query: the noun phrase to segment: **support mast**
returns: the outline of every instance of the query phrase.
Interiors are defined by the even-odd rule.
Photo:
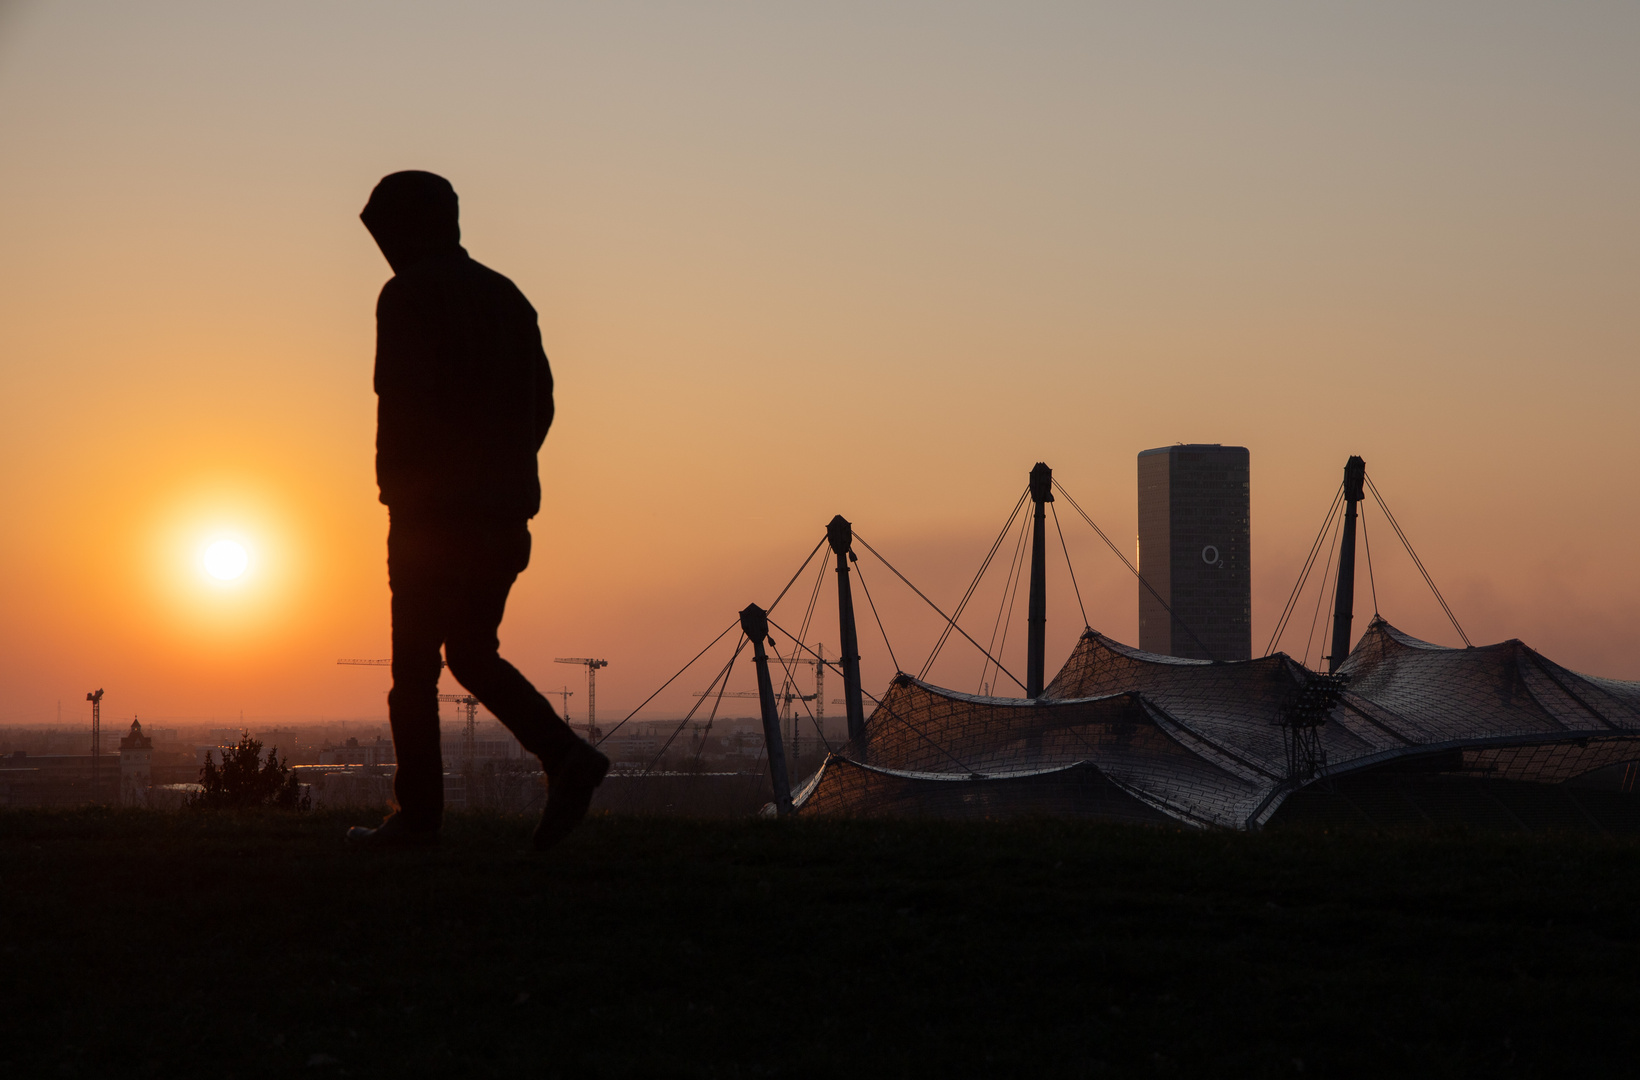
[[[1359,456],[1350,456],[1344,469],[1344,490],[1346,505],[1342,534],[1331,651],[1328,657],[1328,673],[1335,672],[1349,653],[1353,610],[1357,509],[1364,496],[1364,459]]]
[[[1039,461],[1029,473],[1030,492],[1034,505],[1034,518],[1028,616],[1028,643],[1026,697],[1039,698],[1045,684],[1045,624],[1046,620],[1045,545],[1045,517],[1046,503],[1053,501],[1051,468]]]
[[[849,740],[857,743],[863,738],[865,722],[862,696],[857,636],[848,565],[855,557],[852,551],[852,524],[838,514],[827,526],[828,540],[837,562],[839,614],[840,657],[844,680],[844,699]]]
[[[752,603],[740,612],[741,627],[752,643],[762,722],[777,814],[784,816],[793,812],[785,752],[782,743],[780,718],[770,675],[765,644],[768,638],[767,612]]]

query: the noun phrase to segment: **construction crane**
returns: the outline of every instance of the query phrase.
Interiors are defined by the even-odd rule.
[[[803,658],[794,652],[793,656],[779,662],[793,665],[802,664],[814,667],[815,691],[813,695],[803,696],[798,700],[815,702],[814,721],[821,738],[824,739],[824,674],[826,666],[823,643],[817,643],[813,658]],[[792,728],[792,752],[795,759],[800,750],[799,726],[794,722]],[[786,699],[788,708],[792,699],[788,694]],[[789,674],[786,682],[791,683]]]
[[[600,735],[595,723],[595,674],[597,669],[608,666],[608,661],[604,659],[584,658],[555,658],[556,663],[581,665],[586,667],[588,679],[588,741],[595,744],[599,741]]]
[[[92,781],[92,801],[96,801],[98,797],[100,746],[100,703],[104,696],[104,690],[100,688],[96,691],[87,693],[86,700],[92,704],[91,735]]]
[[[574,692],[568,690],[566,685],[558,691],[550,691],[550,696],[560,696],[563,703],[563,707],[561,719],[567,724],[569,724],[570,716],[568,709],[568,699]]]
[[[818,708],[819,694],[801,694],[788,680],[776,697],[783,710],[783,720],[789,723],[791,750],[794,759],[800,749],[800,725],[796,719],[793,707],[794,702],[817,702]],[[761,695],[756,691],[727,692],[720,694],[713,692],[694,692],[694,697],[757,698]],[[817,711],[816,717],[817,721],[823,714]]]
[[[479,699],[470,694],[460,695],[440,694],[437,699],[442,702],[452,702],[462,705],[465,711],[465,720],[463,734],[465,769],[468,785],[472,784],[475,771],[476,711]]]
[[[787,673],[781,690],[777,695],[785,710],[785,719],[791,720],[791,750],[794,760],[801,749],[801,727],[796,721],[792,705],[794,701],[815,702],[814,720],[819,732],[824,732],[824,674],[826,665],[823,643],[816,646],[813,658],[805,658],[797,655],[787,658],[777,658],[777,662],[783,665],[811,665],[815,671],[815,693],[807,695],[797,693],[791,674]],[[754,691],[724,693],[725,697],[746,697],[755,698],[760,695]],[[695,696],[716,696],[697,692]]]
[[[816,659],[803,659],[794,654],[791,658],[778,658],[783,665],[807,664],[815,666],[816,690],[814,694],[802,694],[797,688],[790,668],[785,668],[782,686],[776,697],[782,704],[787,729],[790,733],[789,752],[794,762],[801,751],[801,726],[795,715],[794,702],[816,702],[814,718],[823,733],[824,703],[823,690],[824,666],[823,645],[818,645],[815,653]],[[707,691],[694,693],[694,697],[710,697],[759,698],[760,691]],[[705,738],[712,728],[709,720],[698,736],[700,746],[704,746]]]

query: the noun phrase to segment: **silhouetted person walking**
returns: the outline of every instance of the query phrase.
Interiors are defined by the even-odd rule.
[[[471,259],[460,243],[457,195],[445,178],[410,170],[387,175],[375,188],[361,217],[395,274],[378,297],[374,386],[378,395],[377,474],[381,500],[389,509],[388,567],[392,598],[392,676],[389,710],[398,764],[394,784],[398,808],[379,828],[351,828],[348,840],[371,847],[434,843],[444,807],[437,693],[442,649],[452,674],[540,759],[548,779],[548,798],[533,844],[542,849],[557,843],[581,820],[610,763],[574,734],[537,690],[499,654],[497,632],[511,585],[530,560],[529,524],[540,504],[537,455],[554,416],[553,382],[534,309],[511,281]]]

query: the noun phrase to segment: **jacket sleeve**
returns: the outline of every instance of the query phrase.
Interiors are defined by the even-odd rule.
[[[432,464],[433,442],[425,434],[436,429],[443,394],[434,343],[407,284],[396,278],[384,285],[377,304],[377,340],[373,384],[378,397],[377,476],[382,501],[391,505],[417,498],[421,480]]]
[[[401,394],[437,394],[437,373],[432,336],[423,322],[411,289],[399,277],[388,281],[380,293],[376,309],[377,335],[373,386],[378,395],[397,396]]]

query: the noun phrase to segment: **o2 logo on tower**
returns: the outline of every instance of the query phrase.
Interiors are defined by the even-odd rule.
[[[1223,563],[1218,548],[1213,545],[1207,545],[1202,550],[1201,555],[1203,562],[1211,566],[1222,567]]]

